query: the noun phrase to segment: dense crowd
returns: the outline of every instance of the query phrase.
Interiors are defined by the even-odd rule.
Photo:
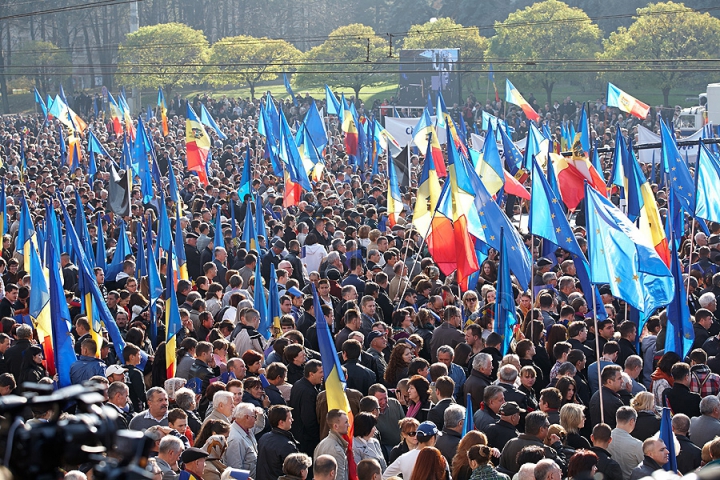
[[[208,186],[186,170],[184,100],[176,95],[169,104],[169,134],[164,136],[157,118],[146,123],[162,179],[151,202],[143,204],[139,184],[132,190],[130,215],[122,220],[108,208],[110,163],[121,164],[123,141],[115,136],[109,119],[94,118],[89,96],[78,110],[92,118],[88,123],[113,158],[97,157],[98,172],[92,179],[84,166],[74,171],[62,160],[58,121],[35,116],[6,116],[0,121],[7,232],[2,243],[0,299],[0,396],[17,392],[23,382],[52,383],[34,328],[21,320],[29,309],[31,274],[17,248],[21,197],[25,199],[37,225],[45,215],[46,200],[59,212],[62,201],[72,218],[82,208],[94,252],[103,240],[110,261],[124,220],[133,250],[114,279],[96,267],[96,280],[126,344],[119,359],[108,336],[99,348],[81,308],[78,268],[68,251],[61,256],[63,284],[72,318],[77,359],[70,372],[73,384],[91,382],[104,388],[107,405],[117,411],[117,427],[143,431],[155,442],[149,469],[158,478],[222,479],[245,469],[253,480],[376,480],[401,477],[406,480],[587,479],[601,472],[607,480],[637,480],[668,464],[668,446],[658,437],[662,407],[671,408],[678,471],[683,474],[720,463],[720,323],[715,315],[720,286],[720,225],[710,224],[710,236],[700,232],[680,249],[690,288],[695,340],[688,358],[664,351],[666,310],[658,311],[638,330],[624,303],[613,297],[608,286],[599,290],[609,319],[596,322],[568,252],[558,249],[551,258],[540,256],[540,242],[525,234],[526,246],[533,251],[536,292],[515,290],[518,323],[510,351],[502,352],[502,337],[492,329],[499,259],[494,251],[482,265],[476,289],[461,292],[453,275],[442,275],[411,223],[415,188],[403,190],[404,209],[396,226],[389,227],[386,218],[387,177],[348,163],[336,117],[328,117],[324,176],[295,206],[283,207],[284,181],[274,175],[257,122],[260,100],[197,97],[189,101],[197,108],[202,101],[228,138],[222,141],[214,135]],[[152,319],[148,278],[140,274],[138,232],[158,231],[161,189],[173,232],[178,208],[169,191],[169,164],[173,167],[184,208],[179,218],[190,280],[177,281],[177,301],[183,328],[177,335],[176,374],[167,379],[164,302],[160,299]],[[316,321],[328,323],[342,364],[351,413],[328,408]],[[617,128],[633,138],[638,121],[625,118],[599,100],[588,107],[593,137],[612,148]],[[258,331],[262,320],[254,304],[255,289],[269,287],[272,265],[277,272],[281,330],[268,340]],[[482,110],[508,119],[518,140],[527,130],[520,109],[472,98],[452,110],[470,125],[482,122]],[[577,119],[580,106],[570,100],[538,108],[553,133],[563,121]],[[263,218],[266,232],[255,249],[239,239],[248,210]],[[312,100],[306,95],[280,104],[290,123],[302,118]],[[248,157],[252,164],[252,188],[258,203],[240,200],[237,191]],[[36,407],[26,413],[28,426],[53,419],[54,411]],[[358,114],[389,114],[393,99],[367,107],[357,101]],[[92,478],[91,465],[66,465],[67,478]],[[658,107],[643,124],[654,130],[667,111]],[[418,176],[423,157],[412,156],[413,180]],[[666,191],[653,185],[659,206],[665,207]],[[314,309],[311,284],[318,290],[322,313]],[[224,243],[214,245],[218,215]],[[575,232],[582,247],[585,232],[579,220]],[[166,266],[162,258],[159,267],[164,285]],[[381,157],[378,170],[385,173],[387,159]],[[608,170],[613,158],[601,158]]]

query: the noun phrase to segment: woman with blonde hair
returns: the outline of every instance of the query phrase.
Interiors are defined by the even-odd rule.
[[[473,445],[487,445],[487,438],[484,433],[475,430],[471,430],[462,438],[458,445],[456,453],[452,461],[452,480],[469,480],[473,472],[473,470],[469,463],[468,452]]]
[[[401,442],[392,449],[389,455],[389,464],[393,463],[398,457],[416,448],[418,444],[417,437],[416,438],[417,429],[420,423],[415,418],[407,417],[398,422],[401,436]]]
[[[638,415],[634,429],[631,433],[632,436],[642,441],[656,434],[660,428],[660,419],[656,413],[655,396],[649,392],[639,392],[631,401],[630,406],[634,408]]]
[[[569,403],[562,406],[560,410],[560,424],[567,431],[566,445],[574,449],[589,449],[592,447],[587,440],[580,435],[579,431],[584,427],[585,423],[584,406],[573,403]]]
[[[476,291],[472,290],[469,290],[464,293],[462,297],[463,313],[463,319],[465,323],[470,322],[474,323],[475,321],[480,315],[479,299]]]

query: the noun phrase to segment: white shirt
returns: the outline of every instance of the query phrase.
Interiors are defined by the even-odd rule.
[[[416,460],[420,451],[419,449],[414,449],[400,456],[390,465],[387,468],[383,473],[383,479],[387,479],[393,476],[397,476],[398,474],[402,474],[403,479],[410,479],[415,466]]]

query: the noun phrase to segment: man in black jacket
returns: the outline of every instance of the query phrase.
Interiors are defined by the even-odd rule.
[[[630,480],[638,480],[652,475],[655,471],[660,470],[668,462],[669,454],[668,450],[662,439],[648,438],[643,443],[643,449],[644,459],[632,472],[630,476]]]
[[[23,324],[17,327],[16,331],[17,341],[14,345],[9,348],[5,354],[5,359],[7,364],[8,372],[12,374],[16,380],[20,378],[23,356],[24,353],[31,345],[30,339],[32,338],[32,328],[28,325]]]
[[[616,425],[616,420],[615,416],[618,409],[624,405],[617,392],[621,390],[623,382],[622,375],[622,371],[620,365],[606,365],[601,372],[602,392],[602,398],[600,389],[594,393],[591,398],[589,406],[590,416],[592,424],[597,424],[601,422],[601,414],[600,401],[602,400],[604,413],[604,418],[607,424],[613,429]]]
[[[215,365],[213,354],[213,348],[211,343],[204,341],[202,341],[197,344],[196,351],[196,358],[190,368],[190,379],[199,379],[201,382],[200,393],[204,393],[208,386],[211,378],[220,376],[220,368]],[[199,390],[196,387],[195,391]]]
[[[186,237],[185,247],[186,263],[189,277],[194,280],[203,275],[203,266],[201,262],[201,255],[196,246],[198,235],[193,232],[189,232]]]
[[[320,360],[308,360],[304,367],[304,378],[296,381],[291,390],[289,405],[293,410],[293,423],[291,431],[298,442],[303,453],[313,455],[315,448],[320,441],[320,427],[316,412],[316,406],[319,386],[323,380],[323,368]]]
[[[373,371],[358,363],[358,360],[362,351],[362,346],[358,340],[346,340],[342,345],[342,355],[345,362],[344,365],[347,371],[347,387],[360,391],[363,395],[367,395],[369,389],[376,381],[376,375]]]
[[[603,423],[596,424],[592,431],[591,438],[593,445],[591,449],[598,457],[597,471],[603,474],[606,480],[623,480],[623,475],[622,470],[618,462],[611,458],[611,454],[606,450],[612,441],[612,430],[607,424]]]
[[[262,436],[258,442],[258,459],[256,469],[256,480],[275,480],[283,475],[283,463],[285,458],[292,453],[298,453],[298,444],[290,430],[293,423],[292,409],[284,405],[273,405],[268,411],[267,415],[272,431]]]
[[[454,381],[448,376],[439,376],[435,382],[435,392],[438,399],[437,403],[430,409],[427,416],[427,420],[435,423],[438,428],[442,430],[445,426],[444,421],[444,414],[448,407],[456,403],[453,399],[454,385]],[[431,368],[431,369],[435,368],[435,363]]]
[[[5,286],[5,295],[0,302],[0,318],[4,318],[6,317],[13,318],[15,309],[14,306],[16,301],[18,297],[19,289],[17,285],[11,283]]]
[[[700,408],[701,395],[690,391],[690,367],[687,363],[681,362],[672,366],[671,371],[674,382],[672,387],[668,388],[663,391],[663,405],[671,408],[673,414],[683,413],[689,417],[698,417],[701,415]]]
[[[500,420],[496,423],[488,427],[485,431],[488,441],[488,446],[501,449],[511,440],[518,437],[519,433],[516,427],[520,421],[521,415],[527,411],[520,408],[516,402],[510,401],[502,405],[499,411]]]
[[[637,336],[637,326],[632,321],[626,320],[619,325],[618,329],[620,333],[621,337],[618,343],[620,350],[617,361],[619,365],[624,366],[626,359],[632,355],[637,355],[637,351],[635,347],[635,340]]]
[[[688,437],[690,425],[690,420],[685,414],[675,414],[672,419],[672,429],[674,434],[680,445],[680,451],[677,455],[677,465],[679,473],[684,475],[696,470],[702,463],[702,450],[692,442]]]

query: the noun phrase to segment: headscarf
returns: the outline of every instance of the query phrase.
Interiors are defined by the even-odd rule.
[[[227,445],[227,441],[224,435],[211,435],[206,441],[202,449],[209,454],[208,460],[220,460],[225,452]]]

